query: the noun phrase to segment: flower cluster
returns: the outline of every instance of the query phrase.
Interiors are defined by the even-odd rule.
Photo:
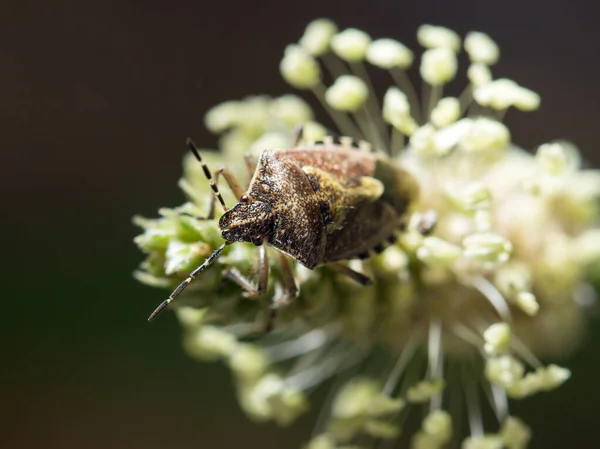
[[[448,28],[426,25],[418,29],[418,40],[425,49],[419,60],[408,47],[393,39],[376,39],[357,29],[339,30],[332,21],[320,19],[311,23],[297,44],[287,46],[280,67],[281,74],[293,87],[313,92],[343,135],[369,142],[411,173],[420,184],[420,195],[409,222],[396,243],[372,259],[348,261],[349,266],[374,278],[373,286],[359,286],[326,267],[309,270],[290,260],[300,295],[279,313],[273,332],[261,332],[270,302],[281,294],[283,273],[276,257],[272,257],[268,292],[258,299],[244,297],[238,286],[222,279],[224,271],[232,268],[250,276],[255,272],[256,247],[243,243],[227,246],[219,259],[182,293],[175,310],[184,330],[184,344],[190,355],[202,360],[222,360],[233,370],[240,405],[252,419],[288,425],[309,407],[309,393],[331,377],[336,379],[308,449],[362,448],[404,437],[412,448],[434,449],[461,442],[463,449],[524,448],[530,439],[530,428],[509,412],[509,401],[556,388],[570,377],[570,370],[538,360],[569,354],[578,343],[585,325],[583,308],[594,299],[586,280],[590,267],[600,258],[600,229],[593,227],[598,217],[597,201],[600,194],[600,171],[583,169],[578,150],[563,140],[542,144],[533,155],[516,146],[502,120],[508,108],[531,111],[541,104],[538,94],[506,78],[493,79],[491,67],[499,58],[499,48],[487,34],[471,31],[464,40]],[[161,209],[159,219],[135,218],[144,231],[134,241],[148,255],[135,276],[145,284],[172,289],[224,242],[214,221],[191,218],[207,214],[212,193],[199,164],[188,155],[180,185],[190,201],[175,209]],[[324,139],[327,128],[315,121],[311,107],[296,95],[277,97],[258,96],[220,104],[206,114],[206,127],[221,135],[218,153],[207,150],[201,153],[213,169],[225,162],[240,179],[250,180],[243,153],[291,147],[293,125],[303,123],[305,142]],[[469,54],[468,84],[459,96],[443,96],[446,85],[455,79],[461,47]],[[381,100],[376,97],[368,72],[373,68],[385,70],[393,83]],[[432,209],[438,216],[434,233],[425,237],[418,229],[421,218]],[[418,96],[406,72],[418,62],[425,98]],[[497,429],[483,429],[483,406],[491,408],[498,420]],[[402,428],[407,416],[416,410],[423,418],[419,429]],[[238,199],[224,191],[225,203],[232,206]],[[461,414],[467,417],[467,429],[456,426]]]

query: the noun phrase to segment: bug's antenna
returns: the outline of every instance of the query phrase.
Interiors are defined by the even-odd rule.
[[[186,287],[203,271],[213,262],[217,259],[223,250],[230,242],[226,242],[215,250],[200,266],[190,273],[190,275],[172,292],[170,296],[157,307],[148,318],[148,322],[152,322]]]
[[[220,192],[216,183],[213,178],[209,169],[202,159],[199,151],[197,147],[190,137],[186,139],[186,144],[195,157],[200,163],[202,166],[205,177],[209,180],[210,186],[224,210],[227,211],[228,209]]]

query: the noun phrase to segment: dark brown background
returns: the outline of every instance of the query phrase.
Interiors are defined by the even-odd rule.
[[[207,147],[216,142],[201,125],[204,111],[217,102],[254,93],[282,94],[290,90],[280,78],[277,67],[285,45],[298,39],[309,19],[330,16],[343,27],[358,26],[376,37],[393,36],[415,47],[415,28],[423,22],[446,25],[462,33],[472,29],[485,30],[501,44],[502,58],[494,71],[542,93],[543,108],[535,114],[509,113],[508,120],[516,141],[529,148],[559,136],[579,143],[588,160],[599,166],[598,129],[600,19],[594,2],[540,1],[371,0],[229,2],[197,0],[105,0],[37,2],[4,0],[0,5],[0,181],[2,196],[3,285],[0,324],[3,351],[0,372],[0,403],[4,413],[0,425],[0,446],[10,448],[255,448],[293,448],[308,435],[313,415],[287,431],[250,424],[236,406],[227,371],[219,365],[197,364],[184,356],[179,343],[179,332],[173,316],[167,316],[148,327],[144,319],[164,293],[137,285],[130,276],[141,257],[131,242],[136,231],[129,223],[134,212],[153,216],[159,206],[178,204],[183,198],[176,188],[185,137],[190,135]],[[588,346],[566,363],[574,369],[574,377],[563,389],[521,403],[516,410],[534,426],[536,448],[599,447],[598,428],[600,332],[594,323]]]

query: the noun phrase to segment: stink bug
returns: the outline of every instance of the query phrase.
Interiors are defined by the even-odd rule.
[[[213,177],[193,142],[188,139],[187,144],[200,163],[214,193],[207,219],[214,218],[216,199],[225,211],[218,223],[224,242],[202,265],[195,269],[149,317],[150,322],[160,313],[207,267],[218,258],[225,247],[235,242],[251,242],[260,248],[257,286],[236,270],[227,270],[223,275],[241,286],[248,296],[257,296],[266,292],[269,268],[266,245],[278,250],[285,286],[285,294],[273,302],[271,318],[278,307],[292,301],[298,292],[286,255],[310,269],[327,265],[365,285],[371,282],[369,278],[340,263],[344,260],[367,257],[384,249],[386,243],[395,240],[394,234],[405,225],[409,206],[417,197],[419,188],[414,178],[385,155],[371,152],[366,144],[356,145],[348,138],[334,139],[329,137],[322,142],[300,145],[301,128],[297,128],[293,148],[285,150],[264,150],[257,161],[251,154],[246,155],[246,163],[253,175],[245,193],[231,171],[225,167],[218,169]],[[228,210],[218,188],[217,182],[221,174],[239,201]],[[421,232],[428,233],[434,224],[428,217],[428,222],[421,225]]]

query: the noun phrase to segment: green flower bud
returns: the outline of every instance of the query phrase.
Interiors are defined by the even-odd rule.
[[[320,82],[321,72],[317,62],[313,57],[299,46],[295,45],[290,45],[285,49],[284,57],[280,64],[280,71],[284,79],[291,85],[299,89],[310,89]]]
[[[307,26],[305,31],[299,42],[300,46],[311,55],[316,56],[321,56],[329,51],[331,39],[337,33],[338,29],[335,23],[328,19],[318,19],[313,21]]]
[[[480,32],[469,32],[465,39],[464,46],[471,60],[476,63],[483,63],[489,65],[493,65],[498,61],[499,55],[499,50],[498,46],[487,34]]]
[[[370,35],[358,29],[347,29],[333,36],[331,44],[333,51],[341,58],[349,62],[358,62],[364,60],[367,49],[371,41]]]
[[[364,82],[360,78],[350,75],[343,75],[336,79],[333,85],[326,90],[325,98],[328,104],[335,109],[343,111],[355,111],[361,108],[366,101],[369,94],[368,89]]]

